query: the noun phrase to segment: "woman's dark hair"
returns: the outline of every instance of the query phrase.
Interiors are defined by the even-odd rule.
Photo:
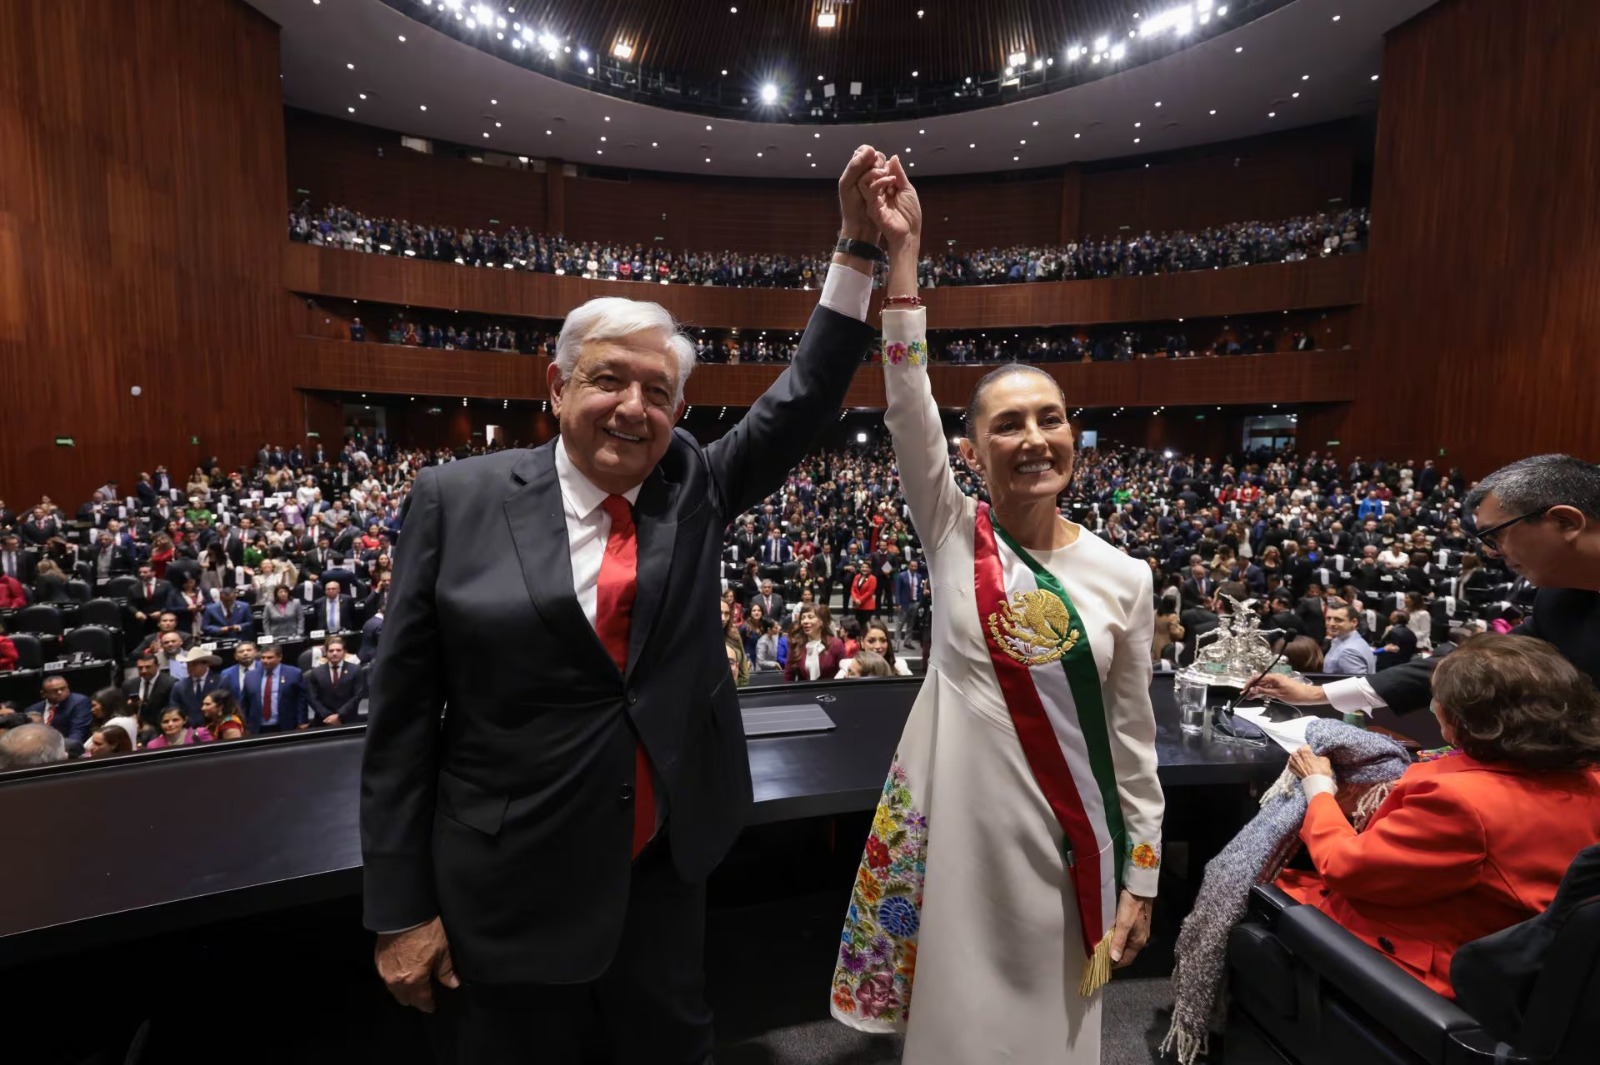
[[[1011,374],[1024,373],[1037,375],[1048,381],[1061,397],[1062,405],[1065,410],[1065,397],[1058,382],[1047,372],[1034,365],[1019,363],[1012,363],[997,368],[984,375],[973,388],[964,416],[964,432],[969,439],[974,437],[983,397],[989,388],[1003,378]]]
[[[240,715],[239,703],[230,688],[225,687],[218,687],[205,692],[205,697],[211,699],[218,708],[219,712],[219,720],[234,715]]]
[[[286,600],[291,599],[292,591],[288,585],[280,584],[275,586],[273,595],[275,600],[279,597],[279,593],[282,593],[282,598]]]
[[[877,654],[887,662],[890,668],[890,672],[884,675],[893,675],[893,668],[896,662],[892,635],[887,625],[877,621],[870,622],[861,634],[861,640],[864,641],[866,636],[874,629],[883,633],[886,641],[886,647],[884,652],[868,652]]]
[[[106,687],[96,692],[92,698],[94,702],[99,704],[103,711],[105,719],[125,715],[127,703],[127,696],[120,688],[112,687]]]
[[[133,752],[133,741],[122,727],[115,725],[108,725],[96,730],[112,754],[124,754]]]
[[[1600,696],[1589,679],[1548,643],[1531,637],[1487,634],[1472,638],[1441,659],[1433,674],[1433,693],[1442,710],[1442,718],[1453,729],[1455,746],[1481,762],[1506,762],[1539,770],[1576,770],[1600,764]]]

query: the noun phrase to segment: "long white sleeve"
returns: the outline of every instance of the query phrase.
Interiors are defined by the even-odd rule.
[[[885,422],[891,434],[903,492],[913,522],[924,549],[931,559],[956,527],[964,510],[964,497],[956,485],[948,460],[948,446],[927,372],[926,312],[921,308],[884,310],[883,314],[884,366],[886,401]]]
[[[1127,840],[1127,852],[1115,857],[1124,863],[1124,886],[1135,895],[1152,898],[1157,894],[1164,808],[1164,797],[1157,773],[1156,737],[1157,729],[1149,691],[1152,669],[1150,652],[1154,626],[1153,598],[1140,587],[1129,601],[1128,623],[1116,643],[1105,686],[1108,734]]]

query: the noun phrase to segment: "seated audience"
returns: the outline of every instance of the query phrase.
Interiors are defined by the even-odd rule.
[[[122,726],[115,724],[106,724],[93,732],[85,749],[85,757],[96,758],[132,753],[134,749],[134,743]]]
[[[851,664],[865,655],[873,655],[883,660],[887,671],[884,675],[897,676],[911,676],[911,671],[904,661],[896,656],[888,628],[882,623],[874,622],[867,626],[861,637],[860,646],[851,657],[841,660],[835,679],[841,679],[856,675],[868,675],[850,672]]]
[[[174,746],[179,746],[210,742],[213,738],[205,727],[192,728],[188,723],[182,711],[175,707],[168,707],[160,713],[159,734],[153,738],[145,745],[145,749],[154,750]]]
[[[200,705],[200,724],[196,730],[208,733],[214,740],[221,741],[241,739],[246,735],[246,724],[237,698],[226,687],[216,687],[205,692]]]
[[[1533,917],[1549,905],[1574,855],[1600,838],[1600,700],[1590,681],[1549,644],[1531,637],[1488,636],[1474,638],[1440,661],[1432,676],[1434,711],[1451,750],[1410,767],[1358,833],[1336,799],[1332,764],[1301,747],[1289,766],[1302,780],[1310,801],[1300,834],[1316,872],[1285,871],[1278,884],[1303,903],[1317,907],[1434,991],[1451,998],[1450,963],[1455,951],[1465,943]]]
[[[789,636],[789,652],[785,667],[785,680],[789,682],[822,679],[836,676],[839,664],[846,656],[843,640],[833,635],[828,608],[820,604],[808,609],[802,609]]]
[[[66,762],[69,756],[66,742],[61,732],[49,725],[37,723],[23,723],[0,732],[0,771],[28,768]]]

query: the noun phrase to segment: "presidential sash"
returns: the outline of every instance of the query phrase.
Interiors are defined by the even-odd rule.
[[[975,588],[979,620],[997,679],[1031,771],[1064,833],[1064,854],[1076,898],[1087,964],[1078,990],[1087,998],[1109,981],[1111,934],[1114,929],[1125,833],[1098,670],[1080,616],[1059,581],[995,524],[988,503],[978,504],[975,543]]]

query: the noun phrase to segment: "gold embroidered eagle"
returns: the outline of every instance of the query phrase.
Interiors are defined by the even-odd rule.
[[[1030,591],[1014,591],[999,611],[988,614],[988,628],[997,646],[1012,658],[1029,666],[1043,665],[1056,661],[1073,648],[1081,636],[1080,630],[1072,627],[1070,613],[1061,599],[1047,589],[1040,588]]]

